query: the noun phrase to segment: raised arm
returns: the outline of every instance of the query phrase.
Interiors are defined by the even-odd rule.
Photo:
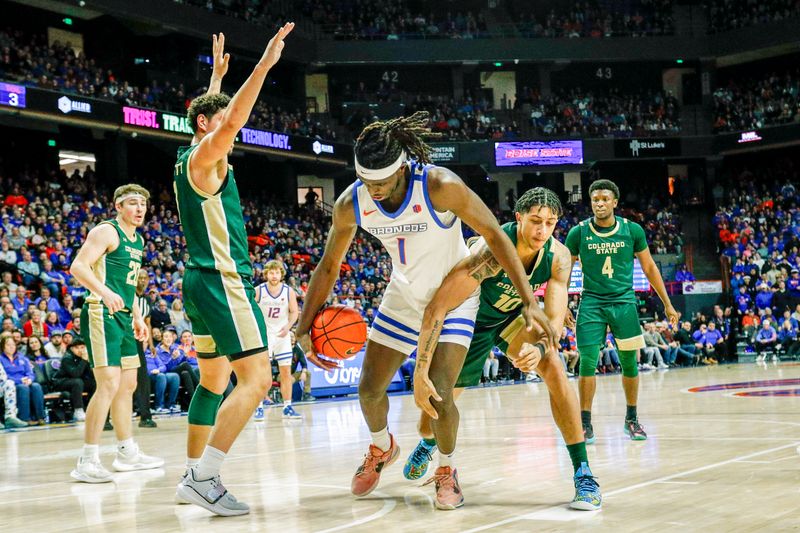
[[[105,253],[112,251],[119,245],[119,237],[112,224],[100,224],[90,231],[84,243],[81,247],[70,268],[71,273],[80,284],[95,294],[100,296],[111,314],[124,309],[124,302],[121,296],[115,293],[96,277],[91,268]]]
[[[351,186],[343,192],[334,205],[332,224],[322,258],[314,270],[308,286],[303,308],[299,318],[298,326],[296,331],[297,339],[308,359],[318,366],[328,369],[336,368],[336,364],[325,360],[320,360],[313,351],[309,336],[309,332],[315,316],[327,299],[339,275],[342,262],[356,232],[357,228],[353,207]]]
[[[438,414],[430,402],[431,396],[438,401],[442,401],[429,378],[428,373],[440,335],[445,315],[465,301],[480,285],[482,281],[499,273],[502,269],[482,237],[471,246],[471,254],[457,263],[443,281],[425,310],[419,336],[414,377],[414,392],[416,405],[434,419],[438,418]]]
[[[191,157],[191,170],[200,169],[202,172],[193,172],[193,180],[205,191],[217,189],[214,187],[205,188],[203,182],[207,177],[207,170],[212,168],[229,152],[238,132],[246,123],[249,118],[255,103],[259,95],[268,72],[279,61],[284,45],[284,40],[294,27],[294,23],[288,23],[281,27],[269,42],[263,55],[251,74],[234,96],[224,112],[220,123],[214,131],[205,136]],[[215,176],[209,176],[215,180],[219,179]]]
[[[224,52],[224,48],[225,36],[220,31],[219,35],[215,34],[212,35],[212,48],[213,62],[212,73],[207,93],[209,95],[221,93],[221,83],[228,70],[228,63],[230,58],[230,54]]]
[[[429,193],[434,206],[438,211],[451,211],[484,238],[494,257],[515,286],[524,306],[523,312],[528,330],[536,323],[547,334],[548,342],[554,345],[558,343],[558,335],[551,327],[546,316],[539,307],[526,276],[524,268],[511,241],[503,232],[493,214],[473,190],[468,188],[458,176],[446,169],[440,168],[437,172],[429,174]]]

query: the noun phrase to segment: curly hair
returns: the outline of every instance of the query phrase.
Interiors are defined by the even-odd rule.
[[[202,114],[209,119],[215,115],[219,111],[227,107],[231,101],[231,97],[224,93],[208,94],[199,96],[192,101],[187,112],[187,118],[192,131],[196,132],[198,116]]]
[[[515,213],[526,214],[534,207],[548,207],[557,217],[561,217],[563,213],[563,208],[560,200],[557,194],[553,191],[544,187],[538,187],[527,190],[515,203],[514,209]]]
[[[440,135],[432,133],[428,125],[430,114],[426,111],[419,111],[408,117],[400,117],[384,121],[377,121],[366,126],[357,139],[354,148],[355,155],[359,163],[366,168],[375,169],[386,167],[395,161],[403,150],[422,164],[430,163],[431,148],[423,141],[424,137],[436,137]]]

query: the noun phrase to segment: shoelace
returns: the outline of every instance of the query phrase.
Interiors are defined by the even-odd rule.
[[[594,492],[599,486],[599,485],[593,476],[581,476],[577,478],[576,488],[577,488],[579,492]]]
[[[421,485],[424,486],[436,482],[437,486],[437,489],[443,486],[448,487],[455,487],[455,477],[452,473],[452,471],[448,471],[447,473],[439,474],[435,474]]]
[[[376,469],[375,468],[377,465],[380,455],[377,456],[372,453],[374,445],[370,445],[370,448],[368,452],[365,456],[364,461],[357,471],[356,475],[360,475]]]
[[[637,422],[639,421],[633,421],[628,423],[632,424],[631,425],[631,429],[632,433],[644,433],[642,426]]]
[[[421,464],[426,458],[428,463],[431,461],[432,457],[431,451],[427,448],[423,446],[418,446],[413,453],[411,458],[411,462],[415,464]]]

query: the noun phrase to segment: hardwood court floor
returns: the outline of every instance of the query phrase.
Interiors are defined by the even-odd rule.
[[[269,410],[267,422],[248,424],[223,467],[223,481],[235,495],[253,507],[250,516],[217,519],[198,507],[173,505],[174,488],[183,470],[185,417],[160,420],[157,430],[137,430],[137,439],[146,452],[167,458],[165,469],[142,473],[117,474],[113,484],[87,485],[70,482],[69,474],[81,444],[81,426],[0,434],[0,530],[5,531],[242,531],[484,531],[781,531],[800,527],[800,364],[761,365],[749,364],[642,374],[640,418],[651,439],[644,442],[630,442],[621,431],[625,407],[619,376],[599,377],[594,417],[597,442],[589,451],[591,463],[604,491],[604,509],[596,514],[569,510],[566,505],[573,495],[571,462],[551,418],[546,388],[540,384],[480,388],[467,391],[461,399],[462,423],[457,459],[466,504],[461,510],[446,512],[433,510],[433,488],[402,478],[402,462],[416,443],[415,424],[417,413],[411,396],[395,396],[391,401],[390,427],[402,445],[401,460],[384,471],[382,483],[370,497],[358,501],[349,494],[349,482],[368,444],[369,435],[356,400],[299,406],[303,421],[282,422],[276,409]],[[762,380],[745,388],[689,392],[694,387]],[[106,467],[111,466],[112,438],[106,432],[101,450]]]

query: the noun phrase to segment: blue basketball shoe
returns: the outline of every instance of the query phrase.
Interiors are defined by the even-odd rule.
[[[580,467],[574,476],[575,491],[575,495],[570,505],[571,508],[579,510],[591,511],[600,510],[602,505],[602,500],[599,485],[593,476],[588,463],[582,462]]]
[[[413,480],[419,479],[426,473],[433,455],[437,449],[436,444],[429,445],[425,443],[425,439],[421,439],[416,447],[409,456],[404,466],[403,473],[406,479]]]

